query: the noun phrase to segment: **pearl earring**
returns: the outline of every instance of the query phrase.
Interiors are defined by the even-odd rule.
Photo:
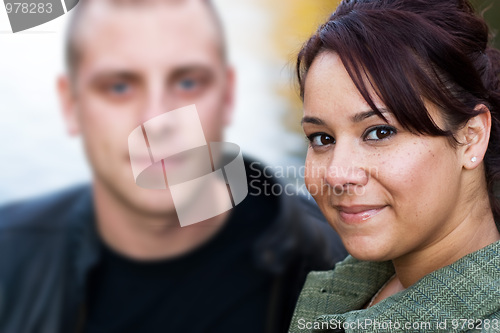
[[[476,158],[475,156],[471,158],[471,162],[474,163],[477,161],[477,156]]]

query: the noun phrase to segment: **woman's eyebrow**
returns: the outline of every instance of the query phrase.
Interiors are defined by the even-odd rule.
[[[303,117],[301,121],[301,125],[305,124],[303,123],[308,123],[316,125],[325,125],[325,122],[319,118],[315,117],[314,117],[307,116]]]
[[[356,114],[353,117],[352,115],[352,120],[354,123],[358,123],[364,120],[373,116],[379,116],[380,118],[380,114],[388,113],[389,112],[388,110],[384,108],[380,108],[378,112],[374,110],[370,110],[361,112]],[[383,115],[382,118],[384,118]]]
[[[388,110],[384,108],[380,108],[379,110],[380,114],[379,113],[373,110],[364,111],[356,114],[352,116],[352,121],[356,123],[358,123],[364,120],[373,116],[381,116],[379,115],[390,112]],[[325,123],[322,119],[315,117],[306,116],[301,119],[301,124],[308,123],[316,125],[325,125]]]

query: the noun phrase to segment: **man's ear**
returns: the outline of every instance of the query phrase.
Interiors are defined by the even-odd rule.
[[[77,111],[76,100],[72,86],[71,82],[68,76],[64,75],[59,77],[57,81],[57,87],[62,110],[64,119],[68,133],[72,136],[77,136],[80,132],[80,128],[79,124]]]
[[[236,76],[234,68],[228,65],[226,72],[226,80],[227,84],[226,91],[224,98],[224,114],[223,116],[224,126],[227,126],[231,124],[234,109],[235,93],[236,80]]]
[[[484,158],[489,143],[491,128],[491,114],[488,108],[484,104],[480,104],[475,107],[475,111],[481,111],[480,114],[470,119],[462,130],[462,133],[465,140],[465,148],[463,158],[463,164],[466,169],[473,169],[480,165]]]

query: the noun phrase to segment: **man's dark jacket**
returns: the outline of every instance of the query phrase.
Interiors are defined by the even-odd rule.
[[[28,201],[8,205],[0,209],[0,333],[68,333],[79,332],[85,319],[85,299],[88,274],[99,261],[99,240],[95,227],[92,189],[88,184],[59,193]],[[325,221],[313,200],[299,197],[282,195],[277,200],[278,217],[271,221],[255,246],[255,264],[275,276],[268,316],[267,333],[287,332],[295,304],[309,270],[331,270],[335,264],[347,255],[338,236]],[[250,179],[276,183],[261,172]]]

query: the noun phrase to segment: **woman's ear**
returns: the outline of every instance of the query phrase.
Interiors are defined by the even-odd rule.
[[[78,135],[80,132],[80,128],[78,118],[76,102],[73,89],[72,88],[70,80],[67,76],[62,76],[58,78],[57,85],[58,92],[62,110],[63,116],[66,126],[68,133],[72,136]]]
[[[491,114],[489,109],[483,104],[480,104],[475,107],[476,111],[482,112],[469,120],[463,129],[463,133],[465,148],[463,156],[463,164],[466,169],[475,169],[483,161],[489,142],[491,127]]]

